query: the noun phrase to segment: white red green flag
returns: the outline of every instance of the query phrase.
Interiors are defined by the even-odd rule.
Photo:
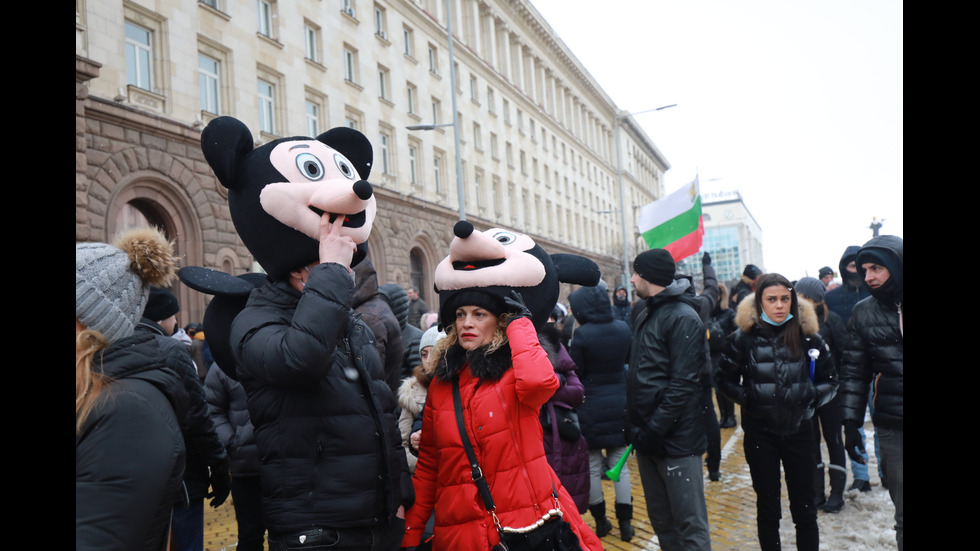
[[[701,247],[704,232],[698,176],[694,180],[668,196],[648,204],[641,209],[638,221],[638,229],[650,249],[663,248],[670,252],[676,262],[698,252]]]

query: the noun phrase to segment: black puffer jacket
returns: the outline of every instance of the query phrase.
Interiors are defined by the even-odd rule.
[[[870,296],[868,288],[859,274],[848,272],[846,268],[850,262],[855,260],[860,246],[848,246],[839,262],[839,273],[843,280],[840,286],[827,292],[824,298],[824,302],[829,309],[840,316],[845,326],[848,322],[854,307],[858,302]]]
[[[885,296],[876,295],[861,301],[855,307],[848,325],[848,334],[842,360],[842,375],[841,400],[843,423],[853,425],[863,424],[869,386],[873,381],[874,425],[897,430],[903,430],[903,380],[904,338],[902,318],[902,290],[899,277],[892,280],[900,284],[885,301]],[[895,236],[880,236],[868,242],[862,249],[872,247],[892,256],[897,269],[903,270],[903,241]]]
[[[162,551],[166,549],[172,507],[181,492],[185,460],[185,448],[179,421],[187,411],[187,395],[178,376],[168,365],[168,354],[151,334],[136,334],[116,341],[92,362],[113,380],[104,390],[105,396],[92,411],[76,438],[76,526],[75,549],[79,551],[132,550]]]
[[[585,402],[577,409],[582,430],[590,449],[615,448],[625,446],[625,426],[622,408],[626,398],[626,363],[629,357],[631,334],[628,324],[620,319],[614,319],[606,292],[596,287],[583,287],[569,295],[570,307],[576,312],[580,325],[574,332],[569,353],[578,368],[578,375],[585,389]]]
[[[398,407],[395,396],[386,383],[377,345],[369,328],[351,309],[353,282],[346,268],[332,262],[314,266],[302,294],[283,282],[267,284],[252,291],[246,307],[232,323],[230,340],[237,360],[239,379],[246,391],[260,456],[263,517],[271,533],[286,533],[317,527],[377,526],[391,521],[400,505],[410,507],[414,496],[397,424]]]
[[[694,294],[686,292],[691,283],[684,279],[677,279],[662,291],[646,300],[646,308],[634,321],[627,384],[627,431],[629,440],[641,453],[650,453],[650,443],[659,448],[661,443],[668,457],[677,457],[703,454],[707,445],[700,399],[702,388],[702,377],[706,368],[706,332],[697,311],[698,302]]]
[[[222,467],[222,472],[227,472],[228,456],[224,446],[219,438],[212,421],[201,380],[190,356],[189,346],[167,335],[160,325],[146,318],[142,318],[136,328],[136,333],[143,333],[154,336],[158,341],[161,347],[167,350],[171,367],[177,372],[187,393],[188,405],[187,413],[181,423],[186,445],[186,465],[184,477],[184,493],[176,503],[180,505],[202,500],[207,496],[210,485],[210,467]],[[226,480],[225,487],[231,482]]]
[[[391,283],[379,286],[379,293],[388,304],[400,326],[403,349],[401,380],[411,376],[415,367],[422,364],[419,349],[419,345],[423,332],[419,327],[408,324],[409,302],[407,292],[399,285]]]
[[[355,285],[351,302],[354,310],[359,313],[374,335],[375,344],[380,355],[389,387],[396,395],[403,375],[402,367],[404,354],[401,336],[401,327],[391,308],[379,292],[377,274],[369,258],[365,259],[354,267]]]
[[[829,402],[837,392],[838,378],[830,351],[819,334],[818,322],[812,304],[803,300],[799,300],[799,316],[802,333],[801,354],[793,358],[783,342],[785,326],[775,327],[760,321],[753,295],[747,295],[738,305],[736,317],[737,330],[729,337],[722,355],[717,376],[718,389],[734,402],[741,405],[743,429],[747,431],[763,431],[781,435],[797,434],[802,428],[809,430],[811,425],[803,423],[813,417],[815,409]],[[819,350],[819,355],[814,366],[814,380],[810,380],[808,352],[812,349]]]
[[[253,426],[247,408],[247,397],[244,389],[238,381],[232,379],[216,364],[212,364],[204,381],[205,396],[210,408],[210,414],[219,438],[227,450],[230,458],[229,472],[234,476],[259,476],[259,461]]]

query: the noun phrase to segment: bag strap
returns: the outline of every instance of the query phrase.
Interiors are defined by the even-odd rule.
[[[454,406],[456,419],[462,442],[464,448],[469,460],[471,469],[471,477],[477,487],[486,508],[494,517],[496,523],[495,506],[489,488],[479,465],[471,444],[464,426],[461,402],[461,398],[458,378],[453,380],[452,386]]]

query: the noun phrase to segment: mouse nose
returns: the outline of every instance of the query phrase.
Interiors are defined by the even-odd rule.
[[[370,198],[373,194],[373,188],[371,184],[365,180],[359,180],[353,184],[353,190],[356,196],[362,200],[366,200]]]

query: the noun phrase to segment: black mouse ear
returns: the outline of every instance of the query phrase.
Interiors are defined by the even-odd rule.
[[[201,147],[205,158],[221,184],[231,190],[235,184],[237,169],[240,165],[242,157],[250,153],[254,148],[254,142],[251,133],[244,123],[232,117],[222,116],[214,119],[203,129],[201,136]]]
[[[373,162],[373,148],[369,140],[359,131],[346,127],[337,127],[321,134],[316,139],[344,155],[354,166],[362,180],[368,180]]]
[[[550,255],[556,269],[559,282],[574,284],[585,286],[593,286],[597,285],[601,277],[601,272],[597,264],[593,261],[585,257],[579,255],[562,253],[557,253]]]
[[[180,281],[192,289],[207,294],[221,296],[247,296],[254,288],[263,284],[266,278],[265,274],[246,274],[237,277],[226,273],[198,266],[187,266],[177,271]]]
[[[238,380],[232,346],[229,341],[231,324],[237,315],[244,309],[251,291],[267,282],[267,275],[259,273],[248,273],[237,276],[198,266],[189,266],[179,269],[178,274],[179,279],[190,288],[206,294],[215,295],[207,307],[202,321],[205,338],[217,366],[233,380]]]

